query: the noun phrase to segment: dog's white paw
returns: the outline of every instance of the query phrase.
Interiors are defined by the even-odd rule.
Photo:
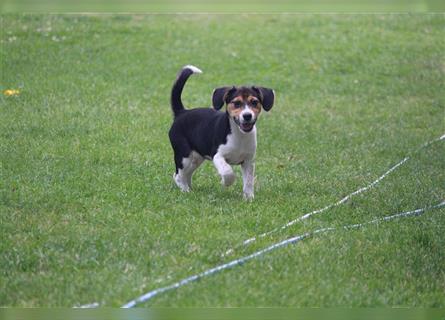
[[[173,179],[178,187],[180,188],[182,192],[190,192],[190,187],[188,183],[183,181],[184,180],[182,176],[178,174],[174,173],[173,175]]]
[[[246,193],[246,191],[243,195],[244,200],[249,201],[253,201],[254,197],[254,193],[253,192],[251,193]]]
[[[232,185],[235,182],[236,178],[236,177],[233,171],[229,172],[228,172],[222,175],[221,176],[222,180],[222,184],[226,187],[228,187]]]

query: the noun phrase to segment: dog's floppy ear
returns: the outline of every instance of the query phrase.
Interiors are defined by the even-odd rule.
[[[218,110],[222,108],[229,93],[234,90],[237,89],[233,86],[231,87],[224,87],[218,88],[213,91],[212,103],[214,108]]]
[[[260,99],[263,107],[265,111],[269,111],[272,107],[274,103],[274,101],[275,95],[274,90],[268,88],[262,87],[255,87],[254,85],[253,89],[259,93]]]

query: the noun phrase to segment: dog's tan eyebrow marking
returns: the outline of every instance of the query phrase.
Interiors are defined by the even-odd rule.
[[[233,99],[230,101],[230,104],[241,103],[243,102],[243,99],[239,97],[237,97]]]
[[[252,110],[252,111],[258,115],[261,111],[261,103],[259,99],[257,97],[253,96],[249,96],[248,101],[249,106]]]

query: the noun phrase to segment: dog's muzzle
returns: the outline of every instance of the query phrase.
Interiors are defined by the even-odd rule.
[[[252,121],[247,122],[245,121],[241,122],[238,118],[234,118],[235,123],[238,125],[243,132],[250,132],[253,128],[255,126],[256,120],[252,119]]]

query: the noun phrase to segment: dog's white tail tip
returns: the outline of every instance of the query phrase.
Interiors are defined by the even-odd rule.
[[[194,73],[202,73],[202,70],[195,66],[191,65],[187,65],[182,68],[184,69],[188,69],[192,71]]]

